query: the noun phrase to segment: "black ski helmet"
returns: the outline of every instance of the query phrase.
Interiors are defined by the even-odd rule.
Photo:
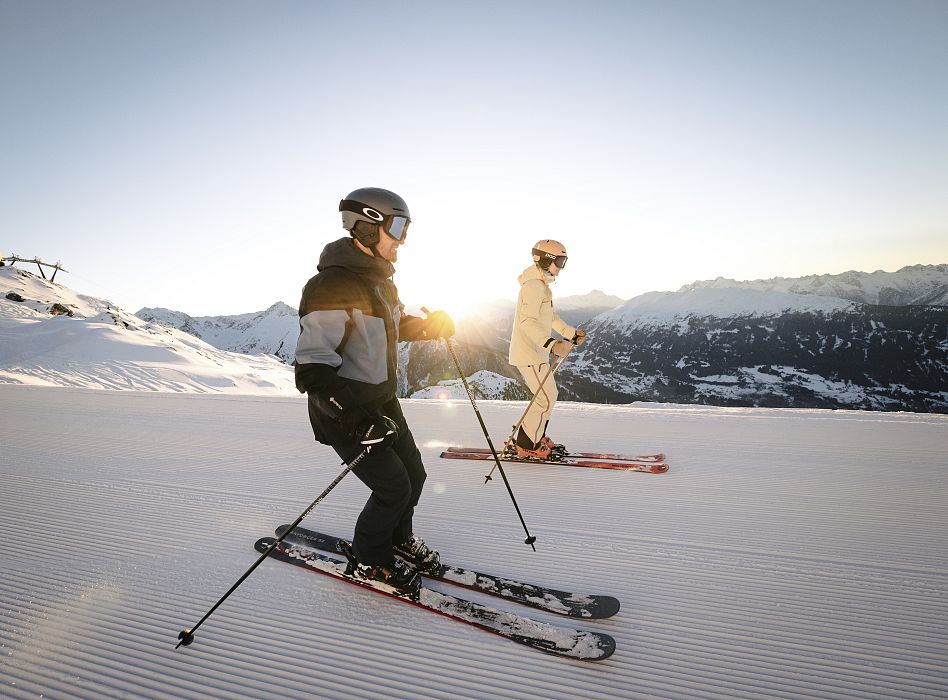
[[[406,203],[398,194],[385,189],[368,187],[351,191],[339,204],[343,228],[361,243],[370,248],[378,244],[379,240],[378,224],[381,224],[395,238],[402,239],[410,221],[410,214]],[[393,224],[398,227],[398,236],[393,231]]]

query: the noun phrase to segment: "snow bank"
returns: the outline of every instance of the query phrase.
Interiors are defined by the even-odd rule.
[[[0,383],[82,387],[98,389],[284,395],[296,395],[292,369],[275,357],[264,355],[246,355],[220,350],[187,333],[156,323],[146,322],[104,300],[76,294],[64,286],[46,281],[18,268],[0,268]]]

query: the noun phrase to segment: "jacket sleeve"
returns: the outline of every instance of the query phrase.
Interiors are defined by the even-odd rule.
[[[543,346],[549,339],[549,329],[543,327],[539,320],[540,310],[544,298],[545,286],[541,280],[528,280],[521,287],[518,301],[520,314],[520,329],[529,340],[537,346]]]
[[[552,326],[554,330],[567,340],[572,340],[576,333],[576,328],[564,322],[559,316],[554,313]]]
[[[346,382],[336,373],[342,362],[341,349],[349,335],[352,309],[359,303],[352,286],[346,280],[330,273],[324,273],[311,279],[304,288],[300,306],[300,334],[297,345],[294,365],[297,390],[316,396],[318,407],[334,419],[343,411],[358,406],[358,401]]]

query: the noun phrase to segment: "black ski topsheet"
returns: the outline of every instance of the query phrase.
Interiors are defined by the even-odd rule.
[[[615,640],[608,635],[580,630],[561,628],[508,612],[502,611],[422,587],[416,599],[383,583],[365,580],[346,574],[346,563],[300,546],[282,542],[270,552],[270,557],[360,586],[412,604],[499,635],[523,645],[559,656],[581,660],[603,660],[615,652]],[[262,553],[274,542],[276,538],[264,537],[255,542],[255,549]]]
[[[620,603],[615,597],[600,595],[586,595],[560,591],[479,572],[441,564],[439,571],[422,575],[516,602],[531,607],[565,616],[589,619],[599,619],[611,617],[619,611]],[[286,539],[309,548],[332,552],[339,552],[338,544],[339,538],[297,526]],[[279,538],[288,529],[289,525],[281,525],[275,531]]]

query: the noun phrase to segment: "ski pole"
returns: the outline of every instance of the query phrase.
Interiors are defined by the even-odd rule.
[[[315,507],[371,450],[371,446],[367,446],[353,460],[346,464],[344,469],[334,480],[300,515],[281,536],[268,547],[255,562],[192,628],[183,629],[178,635],[179,641],[175,648],[176,649],[183,645],[188,647],[194,640],[194,633],[211,615],[242,583],[268,556],[274,548],[284,540],[290,533]]]
[[[550,366],[541,381],[537,389],[518,421],[514,426],[509,438],[510,443],[514,441],[517,432],[530,409],[539,396],[548,378],[557,371],[566,359],[566,356],[560,358],[555,364]],[[495,465],[485,477],[485,483],[491,480],[493,472],[497,465]]]
[[[470,400],[495,462],[495,466],[499,469],[502,477],[522,525],[527,536],[524,542],[532,547],[536,551],[534,544],[536,537],[531,535],[528,529],[507,477],[503,469],[478,407],[472,390],[467,382],[450,338],[446,338],[445,342],[455,365],[458,376],[462,382]]]

